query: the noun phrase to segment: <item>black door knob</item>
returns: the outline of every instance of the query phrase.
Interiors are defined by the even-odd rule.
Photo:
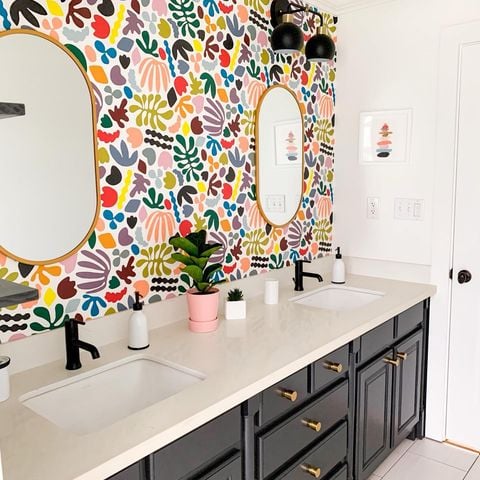
[[[471,273],[467,270],[460,270],[457,277],[458,281],[458,283],[463,284],[463,283],[467,283],[471,281],[472,277]]]

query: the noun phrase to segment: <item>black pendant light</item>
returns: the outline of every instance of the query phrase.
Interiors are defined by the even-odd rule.
[[[303,47],[304,39],[303,33],[299,27],[292,22],[293,18],[293,14],[286,14],[282,16],[282,23],[278,24],[274,29],[271,36],[271,46],[275,53],[286,54],[298,53]]]
[[[319,28],[316,34],[309,39],[306,45],[305,50],[305,54],[308,61],[312,62],[321,62],[328,61],[333,59],[335,54],[335,45],[331,37],[322,33]]]
[[[299,26],[293,23],[293,14],[299,12],[311,13],[320,17],[320,26],[315,34],[308,41],[305,48],[306,57],[311,62],[319,62],[333,60],[335,53],[335,45],[332,39],[327,35],[321,33],[321,27],[323,27],[323,18],[321,14],[316,11],[304,6],[289,2],[289,0],[273,0],[270,8],[271,18],[271,22],[274,29],[271,36],[271,47],[275,53],[286,54],[298,53],[302,50],[304,42],[303,32]]]

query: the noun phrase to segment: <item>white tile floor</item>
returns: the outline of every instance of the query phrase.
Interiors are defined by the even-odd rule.
[[[480,480],[480,459],[478,454],[452,446],[427,439],[414,441],[405,440],[376,470],[369,480],[403,480],[407,479],[424,480]]]

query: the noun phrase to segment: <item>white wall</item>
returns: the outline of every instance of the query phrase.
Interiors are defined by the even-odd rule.
[[[444,241],[432,235],[432,219],[444,214],[434,209],[434,175],[448,183],[453,170],[436,170],[436,148],[439,141],[436,137],[437,117],[442,105],[438,93],[441,36],[446,27],[480,19],[480,2],[476,0],[398,0],[342,15],[339,24],[338,70],[337,83],[335,189],[335,243],[343,246],[345,254],[352,258],[351,268],[354,272],[404,278],[413,281],[424,281],[428,275],[434,284],[438,279],[437,264],[431,269],[433,247]],[[358,162],[358,134],[359,112],[364,111],[397,109],[411,108],[413,112],[413,126],[410,164],[393,166],[361,166]],[[430,343],[427,435],[444,441],[446,377],[448,338],[448,321],[432,315]],[[425,199],[424,221],[394,220],[394,197]],[[371,221],[366,218],[366,196],[380,196],[380,219]],[[433,300],[434,311],[439,306],[445,309],[445,297]],[[448,295],[442,287],[442,296]]]
[[[437,95],[437,88],[440,32],[443,26],[469,21],[480,16],[480,3],[476,0],[463,0],[455,2],[448,0],[399,0],[346,14],[340,18],[337,87],[335,189],[335,243],[343,245],[346,254],[353,257],[382,259],[425,265],[431,264],[431,231]],[[413,108],[413,123],[411,163],[405,166],[361,166],[358,162],[358,121],[360,111],[394,109]],[[393,215],[394,197],[425,198],[425,221],[394,220]],[[366,219],[366,196],[380,196],[380,220]]]

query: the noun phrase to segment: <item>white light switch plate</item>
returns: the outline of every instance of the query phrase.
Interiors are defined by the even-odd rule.
[[[421,221],[424,217],[424,199],[402,198],[395,198],[394,203],[394,219]]]
[[[266,209],[268,212],[281,213],[285,212],[285,195],[270,195],[266,197]]]

